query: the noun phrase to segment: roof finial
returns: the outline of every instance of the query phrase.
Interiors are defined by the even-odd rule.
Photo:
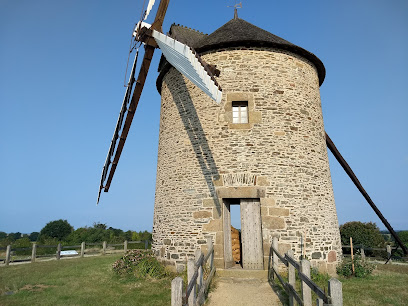
[[[235,5],[233,6],[227,6],[230,7],[234,7],[234,19],[238,19],[237,7],[238,8],[242,8],[242,2],[241,2],[237,4],[236,1],[236,0],[235,1]]]

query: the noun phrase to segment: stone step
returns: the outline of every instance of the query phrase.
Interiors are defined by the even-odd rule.
[[[216,271],[217,276],[224,278],[229,278],[227,277],[234,278],[239,278],[254,279],[267,280],[268,278],[268,271],[266,270],[254,270],[234,269],[221,269],[217,268]]]

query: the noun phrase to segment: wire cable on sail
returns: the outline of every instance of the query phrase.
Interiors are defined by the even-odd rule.
[[[119,137],[119,134],[122,129],[123,122],[124,116],[127,110],[128,110],[128,106],[130,101],[133,85],[135,81],[135,70],[137,63],[138,56],[139,50],[137,49],[127,87],[123,101],[121,109],[111,143],[105,163],[102,172],[99,190],[97,204],[99,203],[100,196],[101,192],[104,187],[104,183],[111,163],[111,159],[115,151],[116,144]]]

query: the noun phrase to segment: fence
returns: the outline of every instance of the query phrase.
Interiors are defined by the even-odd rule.
[[[396,254],[397,249],[401,250],[400,248],[387,245],[382,248],[374,248],[366,247],[362,245],[342,245],[343,252],[343,256],[347,256],[351,255],[351,249],[353,249],[354,255],[358,251],[360,256],[362,260],[369,259],[367,258],[382,260],[386,260],[386,263],[392,263],[392,260],[401,261],[408,261],[408,257],[400,256]]]
[[[299,305],[312,306],[312,290],[318,297],[316,302],[317,306],[328,305],[338,306],[343,305],[342,290],[342,285],[340,281],[334,278],[330,279],[328,282],[328,295],[310,279],[310,261],[303,259],[298,263],[294,258],[293,250],[289,250],[283,257],[278,251],[278,240],[274,236],[270,251],[270,259],[268,263],[268,278],[269,280],[277,278],[278,279],[289,296],[289,305],[294,305],[295,300]],[[285,282],[281,275],[279,274],[278,267],[279,259],[288,269],[288,282]],[[298,276],[301,281],[301,295],[296,291],[295,278],[296,278],[295,271],[296,269],[298,272]]]
[[[6,250],[6,254],[4,259],[0,259],[0,262],[4,262],[6,266],[11,263],[24,262],[34,262],[40,258],[45,258],[49,259],[55,257],[58,261],[62,257],[83,257],[86,255],[104,255],[122,252],[126,253],[128,249],[138,249],[136,248],[130,248],[129,245],[144,244],[144,248],[148,250],[149,244],[149,240],[143,241],[124,241],[123,243],[115,244],[107,244],[107,242],[89,243],[82,242],[81,245],[62,246],[60,242],[58,245],[38,245],[34,242],[31,248],[12,248],[12,245],[8,245],[7,248],[0,248],[0,250]],[[31,250],[31,257],[27,258],[27,257],[20,256],[20,258],[16,258],[16,256],[12,256],[14,252],[28,251]],[[45,249],[45,254],[37,254],[39,249]],[[64,251],[68,249],[72,250],[74,252]],[[53,250],[47,253],[47,250]],[[85,248],[90,246],[93,248]]]
[[[180,276],[173,279],[171,285],[171,306],[191,305],[189,306],[201,305],[204,303],[206,294],[210,283],[215,273],[215,267],[213,263],[214,257],[214,249],[212,239],[208,237],[207,242],[207,247],[208,251],[206,256],[199,250],[196,251],[195,256],[195,260],[188,260],[187,265],[187,276],[188,282],[185,293],[183,295],[183,280]],[[204,278],[204,274],[208,274],[205,280]],[[209,264],[207,265],[208,260],[209,260]],[[209,270],[206,270],[207,266]]]

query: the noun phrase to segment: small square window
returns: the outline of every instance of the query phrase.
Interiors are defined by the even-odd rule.
[[[233,123],[248,123],[248,101],[233,101],[232,103],[232,107]]]

